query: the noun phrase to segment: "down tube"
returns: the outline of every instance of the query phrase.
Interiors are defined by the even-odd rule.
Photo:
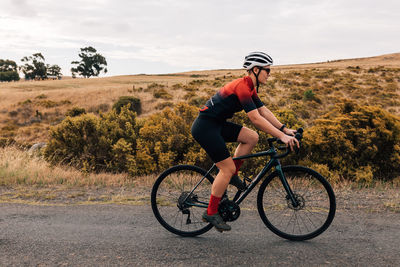
[[[240,197],[236,202],[239,205],[247,196],[261,180],[273,166],[279,165],[279,162],[276,160],[274,159],[270,161],[269,162],[261,171],[249,186],[247,190],[243,192],[243,193]]]

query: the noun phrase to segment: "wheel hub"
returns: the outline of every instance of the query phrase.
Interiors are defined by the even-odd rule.
[[[294,197],[297,203],[297,206],[294,206],[289,196],[287,196],[287,204],[289,208],[297,211],[303,209],[305,206],[305,201],[304,197],[298,194],[294,193]]]
[[[192,194],[189,196],[188,196],[190,192],[182,192],[182,193],[178,199],[178,203],[177,205],[180,210],[185,210],[191,207],[190,203],[197,201],[197,196],[196,194]]]

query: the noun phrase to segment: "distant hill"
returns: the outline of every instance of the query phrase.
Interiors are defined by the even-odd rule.
[[[378,66],[393,67],[400,68],[400,53],[393,53],[391,54],[386,54],[378,56],[371,57],[359,58],[345,59],[331,60],[327,62],[321,62],[306,64],[285,65],[277,66],[279,68],[292,68],[296,67],[296,68],[300,67],[305,68],[315,67],[322,68],[341,68],[351,66],[369,67]]]

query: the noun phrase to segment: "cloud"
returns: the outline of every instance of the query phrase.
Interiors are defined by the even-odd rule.
[[[2,6],[3,12],[12,16],[27,17],[33,17],[37,16],[36,7],[30,2],[26,0],[9,0],[2,3]]]
[[[180,0],[148,1],[108,0],[97,1],[81,0],[58,1],[44,0],[30,1],[18,0],[8,0],[0,11],[0,52],[2,56],[16,55],[20,58],[27,53],[41,51],[45,55],[58,49],[65,54],[65,65],[74,59],[66,56],[77,54],[81,47],[92,45],[116,64],[127,64],[128,60],[141,62],[142,72],[151,72],[155,63],[167,68],[165,72],[192,68],[196,69],[233,68],[240,67],[243,56],[251,51],[261,50],[271,54],[277,64],[298,63],[349,57],[371,56],[384,53],[396,52],[400,37],[397,32],[400,25],[397,12],[400,8],[400,1],[347,1],[305,0],[301,2],[292,0],[272,1],[266,0],[242,1]],[[124,69],[128,72],[133,64],[128,64]],[[59,53],[48,57],[61,57]],[[113,74],[111,67],[108,73]]]

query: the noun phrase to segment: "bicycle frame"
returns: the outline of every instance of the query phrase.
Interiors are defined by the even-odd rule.
[[[294,196],[293,192],[290,187],[282,170],[280,161],[278,160],[283,156],[277,154],[275,147],[271,147],[268,151],[263,151],[258,153],[250,154],[238,157],[232,159],[246,159],[256,157],[266,156],[270,156],[272,158],[268,162],[264,167],[252,181],[246,190],[242,192],[237,200],[234,202],[239,205],[270,170],[274,167],[278,171],[280,179],[284,188],[287,193],[289,199],[291,200],[294,207],[298,207],[298,203]],[[214,163],[212,166],[186,197],[184,203],[187,199],[196,189],[203,181],[210,172],[214,169],[216,165]],[[198,201],[202,204],[186,203],[193,206],[208,208],[208,203]]]

